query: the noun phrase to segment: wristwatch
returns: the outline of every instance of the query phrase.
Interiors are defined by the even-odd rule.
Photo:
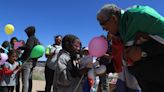
[[[147,57],[148,56],[146,52],[142,51],[141,53],[141,57]]]

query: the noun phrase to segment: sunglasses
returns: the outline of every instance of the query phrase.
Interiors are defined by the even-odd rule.
[[[100,22],[100,25],[105,25],[110,19],[109,17],[108,19],[102,22]]]

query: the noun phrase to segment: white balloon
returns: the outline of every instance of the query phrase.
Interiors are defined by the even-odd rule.
[[[95,77],[95,74],[94,69],[90,69],[88,72],[88,78],[93,79],[94,81]]]
[[[101,65],[101,66],[95,69],[96,73],[97,74],[101,74],[105,73],[106,69],[106,66],[105,65]]]
[[[93,62],[93,57],[91,56],[86,56],[80,59],[80,67],[81,65],[80,69],[82,69],[86,67],[87,65],[89,63]],[[93,68],[91,67],[87,67],[88,68]]]

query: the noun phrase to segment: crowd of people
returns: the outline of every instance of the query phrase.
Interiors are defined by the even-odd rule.
[[[105,54],[99,57],[93,58],[89,53],[88,47],[83,47],[80,39],[76,35],[70,34],[62,36],[57,34],[54,38],[54,43],[47,46],[45,51],[45,55],[47,59],[45,66],[45,92],[107,92],[164,92],[164,75],[163,71],[164,57],[164,18],[159,14],[152,8],[148,6],[143,6],[137,5],[124,10],[120,8],[114,4],[106,4],[97,12],[97,19],[101,27],[107,32],[107,36],[100,36],[108,42],[108,49]],[[8,59],[4,64],[0,65],[0,92],[13,92],[15,87],[15,92],[20,92],[20,74],[22,74],[22,92],[32,92],[32,74],[38,60],[38,58],[29,58],[32,48],[37,45],[41,43],[40,42],[35,35],[35,26],[30,26],[25,29],[25,31],[28,37],[26,44],[22,39],[22,46],[14,49],[14,43],[20,41],[17,37],[13,37],[10,42],[8,41],[4,41],[1,46],[0,53],[5,53],[8,55]],[[109,80],[109,75],[112,73],[117,73],[117,81],[114,82],[114,87],[111,87]],[[97,71],[105,69],[106,70],[101,73]]]
[[[26,28],[25,31],[28,37],[26,43],[22,40],[18,40],[18,38],[16,37],[11,38],[11,41],[4,41],[2,44],[0,51],[0,53],[4,53],[8,55],[8,59],[5,63],[0,66],[1,70],[0,69],[1,73],[0,88],[0,90],[3,92],[12,92],[14,91],[14,87],[16,87],[16,92],[20,92],[20,74],[22,74],[22,84],[23,82],[22,92],[31,92],[32,88],[32,73],[33,69],[36,65],[37,61],[38,58],[30,58],[30,54],[34,46],[35,46],[41,43],[39,41],[35,36],[35,28],[34,26],[30,26]],[[21,42],[21,46],[19,47],[15,48],[15,43],[17,42]],[[2,56],[1,58],[3,58]]]

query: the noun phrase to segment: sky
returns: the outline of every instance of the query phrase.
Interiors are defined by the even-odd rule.
[[[19,40],[27,40],[27,36],[24,31],[25,28],[29,26],[35,26],[36,30],[36,36],[45,47],[50,44],[54,44],[54,39],[53,39],[55,35],[61,35],[63,36],[67,34],[73,34],[79,37],[81,41],[83,46],[88,46],[90,40],[94,37],[102,35],[106,35],[106,32],[102,30],[102,29],[99,25],[97,20],[96,19],[96,15],[98,11],[104,4],[111,3],[115,4],[119,7],[123,9],[125,9],[131,6],[136,5],[146,5],[150,6],[156,10],[163,16],[164,16],[164,8],[163,10],[164,1],[162,0],[1,0],[0,3],[0,44],[5,40],[9,41],[12,37],[16,36]],[[5,34],[4,28],[6,24],[12,24],[15,28],[13,34],[9,35]],[[43,57],[42,56],[41,60],[45,60],[47,58]]]

